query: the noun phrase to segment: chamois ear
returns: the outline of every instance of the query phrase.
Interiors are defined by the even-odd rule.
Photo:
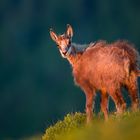
[[[73,30],[71,26],[72,25],[67,24],[67,28],[66,35],[71,38],[73,35]]]
[[[53,41],[54,40],[56,43],[58,38],[57,36],[55,32],[54,33],[52,29],[50,29],[50,35]]]

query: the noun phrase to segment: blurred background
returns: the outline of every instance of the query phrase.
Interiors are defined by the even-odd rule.
[[[66,25],[67,23],[71,24],[74,30],[74,34],[73,41],[77,43],[88,43],[102,39],[106,40],[109,42],[119,39],[126,39],[134,43],[140,52],[140,0],[68,0],[0,0],[0,139],[18,139],[44,133],[46,128],[51,124],[55,123],[57,120],[62,119],[64,115],[70,112],[80,111],[84,112],[85,101],[85,97],[82,91],[74,85],[70,64],[64,59],[62,59],[55,44],[51,39],[49,33],[49,27],[53,28],[58,33],[63,33],[66,29]],[[129,99],[125,99],[129,102]]]

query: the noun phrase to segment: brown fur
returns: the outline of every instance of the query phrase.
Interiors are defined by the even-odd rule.
[[[101,108],[103,112],[106,120],[108,117],[107,105],[108,99],[108,94],[110,95],[115,103],[117,110],[120,114],[126,107],[125,103],[121,94],[121,86],[125,86],[128,90],[132,100],[132,106],[135,110],[138,106],[138,88],[137,84],[138,68],[138,54],[136,50],[129,43],[125,41],[118,41],[112,44],[108,44],[104,41],[99,41],[99,42],[88,45],[88,48],[82,49],[82,51],[76,52],[78,45],[74,44],[70,42],[73,34],[72,27],[68,24],[67,33],[59,36],[57,36],[51,29],[50,34],[53,40],[56,42],[63,57],[67,58],[71,64],[73,69],[73,74],[76,84],[81,87],[81,89],[85,92],[86,98],[86,103],[87,123],[92,119],[92,106],[95,95],[97,90],[101,91]]]

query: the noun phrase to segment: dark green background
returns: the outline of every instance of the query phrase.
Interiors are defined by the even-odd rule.
[[[139,50],[140,42],[140,0],[58,0],[0,0],[0,139],[6,137],[15,139],[21,137],[28,136],[44,132],[46,127],[60,119],[68,112],[80,111],[84,112],[85,97],[81,90],[74,85],[73,78],[71,72],[71,67],[66,60],[62,59],[54,43],[49,36],[49,28],[52,27],[58,33],[62,33],[65,31],[67,23],[71,24],[74,30],[74,34],[73,41],[79,43],[90,43],[90,41],[95,41],[99,39],[104,39],[110,42],[119,39],[126,39],[134,43]]]

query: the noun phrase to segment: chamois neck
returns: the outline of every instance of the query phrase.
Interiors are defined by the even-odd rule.
[[[86,47],[87,49],[89,45],[86,44],[82,45],[74,43],[72,43],[68,51],[68,53],[67,57],[66,57],[72,66],[75,66],[73,65],[77,64],[81,57],[83,53],[86,49]]]
[[[73,66],[78,63],[81,58],[82,54],[86,51],[87,48],[93,47],[96,43],[97,42],[92,42],[89,44],[81,44],[83,45],[74,43],[71,44],[67,53],[67,56],[66,57],[72,66]]]
[[[80,58],[81,60],[82,53],[75,53],[73,56],[72,54],[68,56],[67,55],[67,59],[72,66],[73,68],[74,66],[75,65],[79,62]]]
[[[85,51],[89,46],[89,44],[80,44],[72,43],[71,46],[75,49],[76,53],[81,53]]]

